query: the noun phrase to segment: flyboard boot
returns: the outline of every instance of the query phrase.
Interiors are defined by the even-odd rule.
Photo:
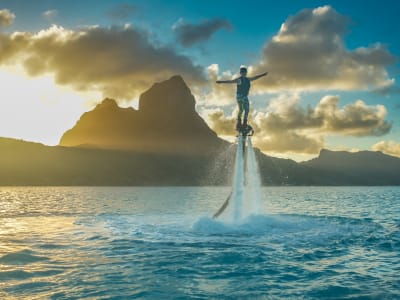
[[[244,136],[252,136],[254,133],[254,131],[252,127],[247,123],[247,119],[244,119],[241,131]]]

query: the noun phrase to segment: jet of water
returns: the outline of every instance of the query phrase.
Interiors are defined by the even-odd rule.
[[[252,142],[250,137],[239,135],[238,140],[232,186],[232,191],[220,209],[214,214],[214,218],[216,218],[222,214],[228,206],[233,223],[239,223],[246,217],[252,214],[261,214],[261,182],[259,170]]]
[[[246,170],[245,179],[247,185],[245,191],[246,199],[248,199],[248,204],[249,214],[261,214],[261,180],[260,176],[259,169],[251,139],[250,137],[247,138],[246,161]]]

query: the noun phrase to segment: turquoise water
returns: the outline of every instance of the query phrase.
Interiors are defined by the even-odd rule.
[[[213,187],[191,188],[90,188],[86,187],[16,188],[2,187],[0,191],[0,299],[289,299],[400,299],[400,187],[262,187],[260,214],[247,216],[240,223],[230,223],[229,218],[213,220],[209,217],[219,208],[229,192],[229,188]]]

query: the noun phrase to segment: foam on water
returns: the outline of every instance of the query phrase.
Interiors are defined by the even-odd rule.
[[[380,228],[380,226],[370,221],[335,217],[320,217],[301,215],[250,215],[239,223],[228,223],[206,217],[199,218],[192,226],[192,230],[197,233],[208,235],[225,234],[256,236],[263,236],[267,240],[277,240],[286,244],[298,242],[316,240],[313,242],[319,242],[324,240],[333,238],[344,239],[350,239],[370,233]]]
[[[241,222],[251,214],[262,214],[261,205],[261,183],[258,165],[250,136],[246,137],[239,135],[238,140],[235,162],[232,184],[232,194],[230,203],[227,210],[227,214],[231,216],[228,218],[223,218],[223,220],[237,224]]]

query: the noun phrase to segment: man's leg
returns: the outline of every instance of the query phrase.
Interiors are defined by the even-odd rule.
[[[243,127],[245,128],[247,127],[247,123],[249,111],[249,102],[248,97],[246,97],[244,98],[242,103],[243,103],[244,114]]]
[[[244,105],[242,104],[244,104],[242,99],[238,98],[237,101],[239,110],[238,112],[236,128],[237,131],[241,131],[240,130],[242,126],[241,121],[241,117],[244,110]]]

